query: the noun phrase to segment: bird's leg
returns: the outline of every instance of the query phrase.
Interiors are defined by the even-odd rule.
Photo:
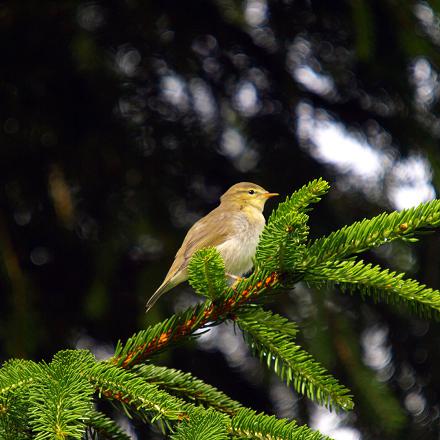
[[[225,275],[230,278],[234,280],[235,281],[241,281],[243,278],[239,276],[229,273],[226,273]]]
[[[230,287],[234,289],[234,288],[239,282],[243,280],[243,277],[238,276],[230,273],[225,273],[225,275],[233,281]]]

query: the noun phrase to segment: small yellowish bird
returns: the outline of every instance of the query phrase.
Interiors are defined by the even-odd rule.
[[[146,312],[152,307],[161,295],[188,279],[188,265],[191,258],[197,250],[208,247],[214,247],[218,250],[224,261],[226,272],[229,276],[236,278],[250,271],[253,265],[253,261],[260,235],[265,225],[265,219],[262,213],[266,201],[270,198],[278,195],[278,193],[271,193],[255,183],[242,182],[231,186],[220,198],[220,205],[195,223],[189,230],[163,282],[147,302]]]

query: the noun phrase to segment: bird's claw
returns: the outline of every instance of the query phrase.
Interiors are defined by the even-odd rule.
[[[243,280],[244,278],[233,274],[227,273],[225,275],[232,280],[233,280],[232,284],[229,286],[233,289],[237,286],[239,282]]]

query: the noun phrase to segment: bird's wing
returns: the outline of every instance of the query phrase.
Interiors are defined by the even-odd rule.
[[[214,247],[222,243],[228,239],[233,232],[232,221],[233,223],[233,215],[218,208],[216,208],[193,225],[188,232],[179,250],[176,255],[173,263],[165,279],[164,283],[168,281],[180,271],[186,269],[190,259],[197,250],[207,247]]]

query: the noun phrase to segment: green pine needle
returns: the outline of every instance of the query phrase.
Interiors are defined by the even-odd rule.
[[[299,426],[293,421],[289,421],[285,419],[277,419],[276,417],[263,414],[258,414],[254,411],[249,409],[243,409],[232,419],[231,433],[241,439],[276,440],[331,440],[330,438],[316,431],[312,430],[305,425]]]
[[[142,378],[131,372],[105,362],[97,362],[87,373],[88,378],[95,388],[99,390],[100,395],[112,400],[122,403],[126,409],[132,408],[143,415],[149,420],[153,421],[161,419],[166,423],[173,420],[178,420],[183,414],[186,403],[170,395],[164,391],[158,389],[158,387],[147,382]]]
[[[253,352],[259,356],[261,361],[266,363],[278,376],[288,384],[292,384],[296,391],[329,408],[340,408],[348,411],[354,407],[348,389],[341,385],[331,376],[326,372],[324,368],[307,353],[294,343],[291,330],[283,331],[283,324],[287,319],[271,313],[260,310],[256,312],[247,312],[239,314],[236,321],[239,327],[243,330],[245,338]]]
[[[212,409],[204,410],[206,409],[198,407],[200,408],[193,408],[189,410],[189,419],[184,419],[176,431],[171,437],[172,440],[194,440],[198,439],[203,440],[228,440],[229,438],[227,430],[229,423],[229,419],[226,415],[219,413]]]
[[[287,197],[285,202],[279,204],[277,208],[271,215],[261,235],[255,258],[258,267],[266,270],[284,272],[294,270],[298,263],[304,258],[305,246],[309,230],[307,223],[309,218],[305,213],[311,209],[309,205],[313,203],[317,203],[328,190],[329,186],[327,182],[321,179],[317,179],[304,186],[300,189],[293,193],[291,197]]]
[[[308,249],[307,256],[302,263],[304,268],[309,268],[327,261],[331,261],[346,259],[356,254],[392,241],[399,238],[412,239],[415,232],[428,228],[435,228],[440,226],[440,200],[433,200],[413,208],[403,210],[399,212],[383,213],[371,219],[366,219],[352,224],[332,233],[328,236],[315,240]]]
[[[201,404],[207,407],[211,407],[218,411],[230,414],[235,414],[242,406],[239,402],[235,401],[214,387],[205,383],[188,373],[169,368],[147,364],[134,367],[134,372],[141,377],[169,393],[177,396],[192,403]]]
[[[284,334],[292,340],[297,336],[299,330],[296,323],[282,316],[275,314],[271,311],[262,309],[259,305],[252,304],[243,308],[239,315],[239,319],[244,319],[252,325],[257,325],[259,324],[267,328],[271,328],[276,333]]]
[[[320,287],[327,284],[333,284],[339,286],[342,291],[359,292],[364,296],[372,297],[374,301],[382,301],[393,304],[404,304],[415,313],[425,317],[433,317],[440,319],[440,291],[432,289],[411,279],[404,279],[404,273],[398,273],[359,261],[330,262],[326,265],[310,269],[305,276],[304,280],[313,285]]]
[[[268,220],[268,224],[269,224],[276,219],[292,212],[304,213],[309,211],[312,209],[310,205],[319,202],[324,194],[328,192],[330,188],[329,183],[320,178],[312,181],[305,185],[295,192],[283,202],[279,204],[275,210],[271,214]]]
[[[225,266],[220,254],[216,248],[211,247],[198,250],[192,257],[188,266],[189,282],[199,296],[200,295],[214,299],[220,296],[227,287],[225,276]]]
[[[35,376],[40,373],[40,367],[32,361],[17,359],[6,361],[0,370],[0,402],[5,399],[6,399],[18,389],[29,386],[35,379]]]
[[[257,249],[255,258],[257,267],[262,268],[266,270],[284,272],[294,270],[298,263],[303,260],[306,249],[305,245],[308,235],[309,229],[307,225],[308,217],[306,214],[292,211],[280,217],[276,217],[266,225],[261,235]]]
[[[36,434],[35,439],[39,440],[48,439],[81,439],[84,434],[89,414],[92,409],[92,399],[94,388],[83,374],[85,369],[94,361],[93,357],[89,352],[83,351],[66,350],[56,354],[53,360],[49,365],[41,363],[41,373],[35,380],[29,388],[29,406],[30,426]]]
[[[41,369],[39,365],[31,361],[14,359],[6,362],[0,370],[0,438],[6,440],[20,440],[29,439],[29,434],[30,430],[29,423],[29,388],[39,374],[41,374]]]
[[[170,348],[169,340],[172,340],[173,336],[178,330],[179,326],[185,326],[190,320],[195,327],[204,317],[205,313],[211,308],[211,301],[205,301],[204,303],[188,309],[184,312],[175,314],[169,318],[155,325],[149,327],[136,333],[123,344],[119,340],[116,346],[115,352],[109,362],[125,368],[133,364],[138,364],[144,355],[145,357],[145,347],[154,347],[154,355],[161,351],[161,343],[165,348]],[[198,337],[192,333],[186,337]],[[167,339],[160,339],[167,335]]]

